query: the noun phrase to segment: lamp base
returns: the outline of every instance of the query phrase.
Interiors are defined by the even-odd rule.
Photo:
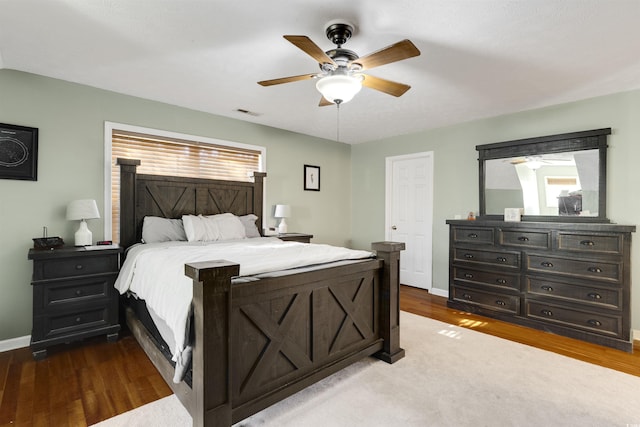
[[[92,245],[92,232],[88,228],[86,221],[82,220],[78,229],[75,234],[75,246],[88,246]]]
[[[285,223],[285,218],[281,218],[281,221],[278,227],[278,232],[281,234],[287,233],[288,232],[288,228],[286,222]]]

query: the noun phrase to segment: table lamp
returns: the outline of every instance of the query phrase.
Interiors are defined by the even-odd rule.
[[[83,199],[70,202],[67,207],[66,220],[79,220],[81,221],[78,229],[75,234],[75,246],[88,246],[92,244],[92,233],[89,229],[86,222],[87,219],[96,219],[100,217],[96,201],[91,199]]]
[[[282,218],[278,227],[278,232],[281,234],[287,233],[287,225],[284,218],[290,217],[291,210],[289,205],[284,205],[278,204],[275,208],[274,218]]]

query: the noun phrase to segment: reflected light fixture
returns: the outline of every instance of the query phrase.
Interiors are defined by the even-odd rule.
[[[92,234],[87,225],[86,220],[89,219],[98,219],[100,216],[97,205],[95,200],[89,199],[85,199],[81,200],[74,200],[67,205],[66,220],[81,220],[80,225],[75,234],[75,246],[87,246],[92,245]]]
[[[332,74],[321,78],[317,81],[316,86],[317,89],[326,100],[339,105],[350,101],[362,88],[362,76],[356,76],[344,74]]]

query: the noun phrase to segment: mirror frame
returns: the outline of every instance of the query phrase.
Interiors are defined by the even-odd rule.
[[[498,220],[504,220],[504,215],[486,213],[485,187],[486,165],[487,160],[555,153],[599,149],[599,207],[598,216],[577,216],[525,215],[521,216],[522,221],[565,222],[610,222],[606,216],[606,174],[607,152],[607,135],[611,135],[611,127],[593,130],[585,131],[538,137],[488,144],[475,146],[479,156],[479,219]]]

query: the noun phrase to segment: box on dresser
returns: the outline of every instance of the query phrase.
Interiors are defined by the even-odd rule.
[[[630,352],[633,348],[630,321],[630,306],[631,272],[630,259],[631,234],[636,227],[602,223],[510,222],[490,220],[447,220],[450,227],[450,273],[448,306]]]
[[[118,274],[122,249],[116,245],[109,246],[65,247],[49,250],[30,249],[27,257],[33,261],[33,275],[31,284],[33,289],[33,323],[31,339],[31,349],[35,359],[46,358],[48,346],[69,342],[92,336],[106,334],[109,341],[117,340],[120,327],[118,320],[118,292],[113,286]]]

